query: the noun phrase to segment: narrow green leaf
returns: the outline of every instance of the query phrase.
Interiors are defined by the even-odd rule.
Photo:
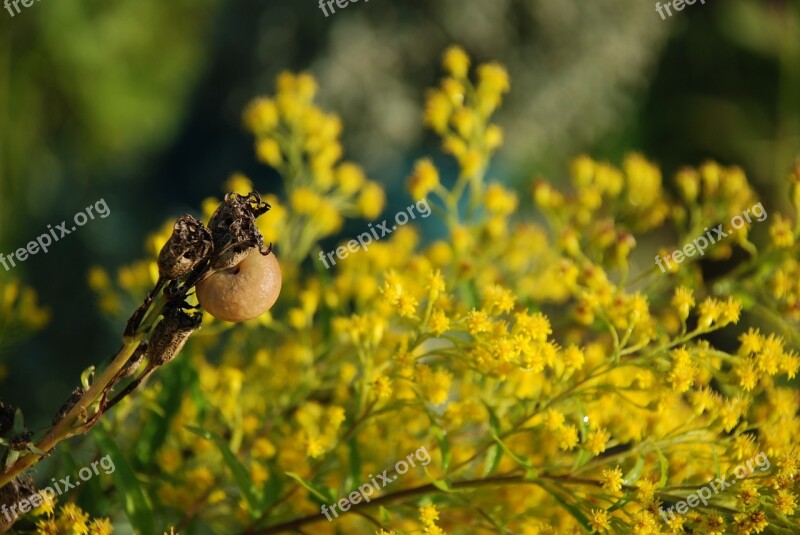
[[[263,500],[262,509],[266,510],[274,505],[278,500],[280,498],[283,486],[283,480],[273,460],[268,463],[269,478],[262,492]]]
[[[573,504],[568,503],[566,500],[550,489],[546,487],[543,487],[550,495],[576,519],[587,531],[591,531],[591,527],[588,520],[578,507]]]
[[[642,470],[644,466],[645,461],[643,456],[639,455],[636,463],[632,469],[624,476],[624,484],[629,486],[635,483],[641,476]]]
[[[452,457],[449,442],[446,433],[442,428],[437,426],[433,428],[433,432],[437,439],[440,449],[442,457],[442,469],[444,473],[447,473]]]
[[[17,408],[15,414],[12,426],[12,431],[10,436],[13,436],[21,434],[25,431],[24,426],[24,418],[21,409]]]
[[[538,472],[532,465],[527,457],[519,455],[514,452],[509,448],[505,444],[499,437],[495,436],[494,438],[501,447],[512,459],[525,468],[528,473],[526,477],[534,479],[538,476]]]
[[[114,471],[110,474],[118,492],[122,498],[124,508],[134,532],[141,535],[156,535],[154,515],[150,504],[130,464],[105,426],[98,426],[93,429],[92,436],[101,451],[110,456],[114,464]]]
[[[361,458],[356,437],[354,436],[348,440],[349,452],[349,470],[348,477],[345,488],[351,490],[355,490],[359,483],[361,478],[361,471],[362,465]]]
[[[489,419],[490,428],[495,435],[500,436],[502,433],[500,421],[493,409],[484,401],[484,405],[488,413]]]
[[[331,488],[309,482],[302,478],[299,474],[292,472],[285,472],[285,474],[296,481],[307,490],[322,504],[330,504],[335,501],[335,497]]]
[[[247,470],[232,451],[227,443],[222,437],[210,432],[194,426],[185,426],[186,429],[200,437],[214,442],[222,455],[224,461],[230,470],[235,481],[248,507],[249,512],[253,518],[257,518],[261,508],[262,502],[262,497],[260,492],[256,487],[251,478]]]
[[[95,366],[93,365],[83,371],[81,375],[81,384],[85,390],[89,390],[92,381],[94,377],[95,371]]]
[[[630,498],[624,497],[619,500],[611,507],[607,509],[607,512],[613,512],[623,507],[628,503],[630,502]]]
[[[664,455],[660,448],[656,445],[653,446],[657,454],[659,459],[660,471],[660,479],[658,484],[658,488],[663,488],[666,484],[668,480],[668,474],[669,464],[667,459]]]
[[[486,457],[483,477],[486,477],[494,473],[498,467],[501,460],[502,459],[503,449],[500,444],[495,444],[488,449]]]

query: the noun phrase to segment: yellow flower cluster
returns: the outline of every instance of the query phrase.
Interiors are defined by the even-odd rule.
[[[408,185],[414,198],[437,195],[448,235],[423,246],[420,231],[408,224],[331,271],[317,272],[301,266],[319,239],[336,229],[311,222],[328,202],[341,218],[366,214],[353,207],[366,186],[357,168],[338,162],[338,122],[312,106],[315,83],[306,75],[281,75],[276,98],[256,100],[244,116],[260,143],[259,155],[283,175],[288,200],[268,197],[274,211],[264,217],[265,233],[296,251],[280,257],[285,285],[272,318],[231,329],[212,322],[191,338],[183,353],[137,400],[123,402],[109,418],[122,442],[137,444],[146,491],[170,508],[231,533],[253,525],[291,530],[301,521],[313,533],[467,533],[499,531],[518,533],[759,533],[768,525],[790,533],[800,530],[797,509],[800,427],[797,411],[799,290],[795,221],[789,220],[757,247],[744,228],[701,261],[712,261],[741,248],[751,255],[730,274],[708,281],[697,265],[684,264],[667,275],[632,253],[665,226],[676,230],[679,244],[758,202],[742,171],[709,163],[679,172],[675,180],[679,198],[669,198],[660,169],[640,155],[627,156],[619,167],[583,156],[572,162],[570,194],[537,180],[531,193],[546,222],[520,212],[517,192],[483,180],[488,158],[500,142],[489,120],[509,86],[506,72],[495,63],[477,68],[477,83],[469,82],[470,59],[460,48],[450,48],[443,58],[448,77],[428,97],[425,119],[460,163],[458,177],[445,177],[429,157],[418,161]],[[762,451],[773,465],[737,488],[665,524],[658,509],[734,468]],[[373,492],[386,501],[354,503],[329,524],[319,510],[386,470],[391,483]],[[399,461],[425,447],[431,462],[394,473]],[[148,269],[117,283],[120,303],[132,295]],[[250,190],[250,180],[235,175],[227,186]],[[95,273],[95,286],[101,293],[113,283]],[[170,476],[158,477],[154,461]],[[475,202],[459,203],[468,191]]]
[[[52,518],[41,520],[36,523],[36,533],[40,535],[109,535],[114,532],[111,523],[108,518],[90,520],[90,515],[82,510],[76,505],[72,503],[67,503],[60,507],[57,514]]]
[[[312,102],[317,90],[316,80],[308,73],[294,74],[283,71],[276,80],[276,95],[272,97],[259,97],[250,103],[244,113],[244,124],[256,138],[256,154],[259,160],[275,169],[283,177],[288,197],[288,204],[281,204],[275,196],[268,196],[264,199],[276,210],[269,218],[261,218],[259,222],[266,239],[277,242],[284,240],[292,243],[291,249],[282,253],[296,259],[304,258],[316,241],[340,231],[344,217],[363,217],[374,221],[382,212],[386,197],[380,185],[368,180],[363,169],[357,164],[341,160],[343,153],[340,137],[342,124],[338,116],[324,112]]]
[[[3,343],[8,344],[17,341],[29,333],[41,329],[49,321],[50,315],[49,311],[38,303],[38,298],[34,289],[25,286],[18,280],[0,277],[0,339]],[[0,382],[7,376],[7,370],[5,365],[0,360]]]

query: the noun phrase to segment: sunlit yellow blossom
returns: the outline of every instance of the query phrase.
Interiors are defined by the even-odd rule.
[[[618,466],[612,469],[604,469],[601,473],[600,482],[605,490],[613,494],[619,493],[621,490],[623,482],[623,475],[621,470]]]
[[[410,178],[408,179],[407,186],[413,199],[418,200],[426,197],[430,191],[434,190],[439,184],[439,175],[438,171],[430,159],[426,158],[418,161]]]
[[[374,220],[379,216],[383,210],[385,202],[385,195],[383,189],[377,184],[373,182],[368,182],[362,190],[357,202],[357,205],[360,212],[367,220]]]
[[[592,509],[590,519],[589,517],[589,522],[592,529],[592,533],[607,533],[610,529],[609,515],[604,509]]]
[[[250,131],[259,136],[269,134],[278,124],[279,118],[277,106],[273,100],[268,98],[257,98],[250,103],[246,108],[244,112],[244,119],[245,125]]]
[[[676,308],[681,319],[686,320],[691,310],[695,305],[695,302],[692,290],[684,286],[676,287],[672,302],[672,306]]]
[[[444,52],[442,62],[444,69],[456,78],[466,78],[470,64],[469,56],[466,53],[461,47],[455,46],[450,46]]]
[[[275,139],[266,137],[258,140],[256,144],[256,154],[259,160],[273,167],[277,167],[281,165],[283,157],[280,146]]]
[[[610,439],[610,435],[607,430],[601,428],[590,432],[587,436],[584,446],[586,450],[590,452],[594,457],[605,451],[607,443]]]
[[[788,248],[794,245],[795,240],[792,228],[792,223],[789,219],[784,217],[780,214],[775,214],[773,217],[773,222],[769,230],[772,241],[775,246],[781,248]]]
[[[480,333],[489,331],[490,325],[489,319],[487,313],[481,310],[473,310],[468,313],[466,320],[467,327],[469,332],[474,335]]]
[[[487,210],[492,213],[506,215],[514,212],[517,205],[517,199],[516,195],[508,191],[498,184],[492,184],[489,185],[486,191],[486,204]]]
[[[679,392],[684,392],[688,390],[694,382],[694,378],[697,372],[696,366],[692,360],[688,351],[684,348],[680,348],[672,351],[673,364],[669,376],[673,388]]]

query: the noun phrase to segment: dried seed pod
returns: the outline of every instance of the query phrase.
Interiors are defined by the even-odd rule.
[[[187,274],[204,258],[209,255],[212,249],[212,234],[202,223],[191,215],[185,214],[180,217],[174,225],[172,234],[160,252],[157,261],[160,277],[167,280],[174,280]]]
[[[263,201],[257,192],[252,192],[247,196],[231,193],[226,194],[224,201],[216,210],[209,221],[209,229],[212,235],[213,243],[213,254],[211,264],[212,270],[225,269],[239,264],[249,253],[250,249],[257,247],[264,255],[268,255],[270,249],[264,247],[263,238],[255,223],[256,218],[269,210],[269,204]]]
[[[69,397],[60,408],[54,417],[52,423],[55,427],[65,417],[85,393],[87,390],[80,386],[74,389]]]
[[[20,500],[28,498],[37,492],[37,488],[31,475],[27,473],[14,478],[11,482],[0,488],[0,507],[5,511],[12,511],[12,514],[0,514],[0,533],[6,531],[15,523],[18,518],[17,513],[11,508],[17,504]]]
[[[216,271],[196,286],[198,300],[201,306],[216,318],[226,321],[240,322],[255,318],[270,309],[276,301],[280,292],[282,281],[280,267],[274,254],[262,255],[257,248],[251,248],[240,262],[229,268]]]
[[[166,311],[162,320],[155,328],[150,339],[146,353],[149,361],[148,371],[156,367],[161,366],[169,362],[179,353],[192,333],[199,328],[202,320],[202,314],[189,314],[177,306],[170,306]]]
[[[115,383],[122,379],[133,376],[142,363],[147,352],[148,345],[149,345],[147,341],[143,341],[137,348],[122,368],[117,374],[115,378]]]

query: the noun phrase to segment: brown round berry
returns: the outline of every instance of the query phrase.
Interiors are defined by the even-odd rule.
[[[281,287],[281,274],[280,267],[274,253],[263,255],[254,247],[243,260],[234,266],[215,272],[197,285],[197,297],[201,306],[217,319],[234,322],[246,321],[257,317],[270,309],[277,300]]]

